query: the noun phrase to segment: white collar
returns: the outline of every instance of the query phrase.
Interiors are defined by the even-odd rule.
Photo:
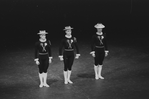
[[[46,39],[42,40],[44,39],[39,39],[40,42],[46,42]]]
[[[102,33],[101,31],[102,34],[101,34],[98,32],[95,33],[98,35],[103,35],[103,31]]]
[[[73,36],[71,35],[67,36],[69,35],[65,35],[66,38],[71,38]]]

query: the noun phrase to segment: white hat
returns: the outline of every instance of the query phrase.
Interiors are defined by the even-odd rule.
[[[98,28],[105,28],[105,26],[103,24],[99,23],[98,23],[93,27]]]
[[[68,26],[66,26],[64,30],[68,30],[73,29],[72,27]]]
[[[40,35],[41,34],[49,34],[44,30],[40,30],[38,34]]]

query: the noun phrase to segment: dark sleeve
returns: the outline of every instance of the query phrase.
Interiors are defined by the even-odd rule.
[[[38,58],[38,42],[36,42],[35,47],[35,59]]]
[[[108,50],[107,44],[107,40],[106,33],[104,35],[104,39],[103,43],[104,41],[105,50]]]
[[[91,51],[95,51],[95,36],[92,36],[91,45]]]
[[[62,40],[61,41],[59,49],[59,54],[61,57],[62,53],[62,52],[64,44],[64,39]]]
[[[48,49],[49,57],[53,56],[52,55],[51,50],[51,43],[49,39],[48,43],[49,47],[48,45]]]
[[[76,49],[76,53],[79,54],[79,49],[77,44],[77,40],[74,36],[74,44]]]

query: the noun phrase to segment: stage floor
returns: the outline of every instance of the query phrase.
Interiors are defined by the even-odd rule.
[[[7,49],[5,52],[1,53],[0,60],[0,99],[148,99],[149,97],[148,92],[149,94],[149,71],[148,73],[149,67],[149,57],[147,53],[139,49],[136,49],[132,47],[123,46],[109,46],[109,52],[110,50],[109,56],[105,58],[104,63],[102,74],[105,78],[104,80],[98,79],[100,80],[95,80],[94,77],[93,63],[93,59],[90,54],[90,47],[84,44],[80,48],[81,57],[75,60],[73,66],[71,80],[75,83],[65,85],[63,82],[63,62],[60,61],[58,57],[58,48],[53,46],[52,50],[53,56],[53,61],[50,65],[48,71],[48,81],[47,81],[50,86],[49,88],[39,88],[38,68],[34,62],[34,48],[17,48],[13,50]]]

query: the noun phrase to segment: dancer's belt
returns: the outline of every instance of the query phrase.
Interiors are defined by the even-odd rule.
[[[94,46],[97,48],[104,48],[104,46]]]
[[[75,49],[65,49],[65,51],[73,51]]]
[[[39,53],[39,55],[47,55],[49,53]]]

